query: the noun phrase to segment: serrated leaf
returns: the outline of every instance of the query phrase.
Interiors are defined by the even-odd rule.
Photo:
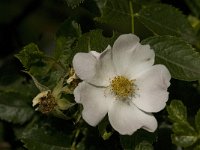
[[[31,98],[29,97],[24,96],[26,95],[22,95],[18,93],[14,92],[5,92],[1,91],[0,94],[1,99],[0,104],[0,118],[3,120],[17,124],[22,124],[29,120],[30,120],[33,115],[34,112],[30,105],[27,104],[27,100],[25,100]]]
[[[71,137],[65,133],[63,132],[50,129],[43,127],[41,127],[35,126],[31,128],[24,131],[21,136],[20,138],[21,140],[25,145],[24,145],[27,149],[32,150],[71,150],[70,146],[71,142]]]
[[[104,6],[102,10],[102,16],[98,18],[96,18],[96,20],[107,24],[115,29],[116,29],[121,32],[124,32],[129,33],[133,31],[134,23],[133,3],[132,1],[124,0],[108,0]]]
[[[156,37],[151,37],[141,42],[144,44],[150,44],[151,48],[155,50],[156,56],[156,63],[163,64],[167,67],[172,75],[172,77],[180,80],[191,81],[198,80],[200,77],[200,54],[194,50],[191,46],[179,38],[170,36],[154,36]]]
[[[122,135],[121,134],[120,139],[122,145],[125,150],[131,150],[135,149],[137,145],[141,142],[146,141],[152,144],[154,141],[155,143],[156,137],[157,136],[153,133],[148,132],[144,130],[141,129],[137,131],[131,136]]]
[[[89,32],[84,34],[79,38],[77,43],[74,49],[74,53],[81,52],[88,52],[93,50],[94,51],[101,52],[105,50],[108,45],[113,45],[114,42],[118,35],[119,34],[114,33],[112,37],[107,37],[103,36],[102,31],[103,30],[93,30]]]
[[[135,149],[136,150],[153,150],[154,149],[151,143],[150,143],[146,141],[143,141],[137,145]]]
[[[70,37],[58,37],[56,40],[56,47],[54,51],[54,58],[63,65],[64,68],[67,68],[68,64],[69,66],[71,62],[70,61],[71,57],[72,57],[71,55],[73,54],[72,47],[71,47],[74,42],[75,42],[76,38]]]
[[[186,18],[180,11],[173,7],[169,5],[163,4],[152,4],[154,5],[149,5],[142,8],[138,15],[139,20],[148,28],[154,33],[157,35],[169,35],[181,37],[187,41],[194,44],[195,43],[197,42],[195,35],[195,33],[193,29]]]
[[[186,135],[179,135],[181,136],[177,135],[172,135],[172,143],[173,143],[179,146],[183,147],[187,147],[192,145],[197,141],[197,137],[196,136],[188,135],[190,136]]]
[[[167,109],[169,116],[168,116],[172,121],[177,122],[183,122],[181,121],[185,122],[187,119],[187,112],[186,108],[183,103],[179,100],[174,100],[169,104],[171,105],[167,106]]]
[[[197,131],[200,133],[200,109],[199,109],[195,117],[195,123]]]
[[[67,19],[60,27],[58,31],[57,30],[57,34],[56,45],[54,51],[54,58],[58,61],[63,64],[64,67],[68,66],[71,62],[69,61],[71,56],[73,52],[72,50],[76,40],[80,37],[81,33],[81,30],[79,24],[78,24],[74,21],[71,19]]]
[[[40,51],[39,50],[38,46],[36,44],[32,43],[28,44],[28,45],[24,47],[22,51],[20,51],[20,53],[15,55],[20,61],[26,69],[30,69],[31,64],[35,62],[36,62],[37,59],[39,59],[43,58],[43,53]]]
[[[79,5],[79,4],[84,2],[84,0],[65,0],[70,7],[74,8]]]

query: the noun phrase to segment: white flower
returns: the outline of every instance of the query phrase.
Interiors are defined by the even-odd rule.
[[[83,108],[82,116],[85,121],[92,126],[96,126],[108,113],[108,118],[113,128],[121,134],[125,134],[132,135],[137,129],[142,128],[150,132],[154,132],[157,127],[157,122],[155,118],[152,114],[161,110],[165,107],[168,96],[167,88],[169,87],[171,77],[167,68],[163,65],[153,65],[154,63],[155,54],[149,45],[140,45],[138,37],[132,34],[123,34],[115,42],[112,49],[109,45],[101,54],[94,51],[87,53],[77,53],[73,60],[73,66],[78,77],[83,80],[74,91],[75,101],[82,104],[84,109]]]

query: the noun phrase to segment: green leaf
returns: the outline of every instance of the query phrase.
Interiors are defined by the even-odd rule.
[[[183,121],[181,122],[177,120],[178,121],[174,123],[172,127],[173,132],[177,135],[193,136],[196,137],[197,135],[195,129],[187,122]]]
[[[195,117],[195,123],[197,131],[200,133],[200,109],[199,109]]]
[[[187,41],[194,44],[194,43],[198,42],[196,40],[195,33],[193,29],[186,18],[180,11],[173,7],[169,5],[163,4],[152,4],[154,5],[149,5],[142,8],[138,15],[139,20],[156,35],[169,35],[181,37]]]
[[[134,18],[133,7],[133,3],[132,1],[124,0],[108,0],[103,8],[103,12],[101,17],[97,18],[96,19],[96,20],[107,24],[115,29],[116,29],[121,32],[129,33],[133,31],[134,25]]]
[[[151,143],[150,145],[150,143],[146,141],[143,141],[137,145],[135,149],[136,150],[153,150],[154,149],[152,145]]]
[[[151,48],[155,50],[156,56],[156,63],[160,64],[164,64],[169,70],[172,75],[172,77],[180,80],[191,81],[198,80],[200,77],[200,54],[194,50],[191,46],[179,38],[170,36],[154,36],[156,37],[151,37],[141,42],[144,44],[150,44]]]
[[[56,47],[54,51],[54,57],[58,62],[62,63],[62,64],[66,69],[68,65],[70,65],[71,62],[70,61],[72,56],[71,55],[73,54],[72,47],[71,47],[74,42],[75,42],[76,38],[70,37],[58,37],[56,40]]]
[[[71,150],[70,145],[71,147],[71,139],[70,135],[66,135],[68,134],[60,131],[53,130],[52,128],[48,128],[48,126],[44,127],[46,126],[40,127],[35,125],[35,126],[29,129],[26,129],[22,134],[20,138],[21,140],[25,145],[24,145],[27,149],[32,150]]]
[[[179,146],[183,147],[187,147],[192,145],[197,141],[198,137],[198,135],[195,130],[187,121],[187,112],[186,108],[181,101],[175,100],[173,100],[170,105],[170,106],[167,107],[167,110],[169,114],[168,118],[169,117],[173,123],[172,128],[172,130],[174,133],[171,138],[172,138],[172,143],[173,143]]]
[[[70,62],[73,52],[72,50],[74,45],[75,45],[76,40],[81,36],[81,30],[80,26],[76,22],[71,19],[67,19],[60,27],[58,31],[57,30],[57,35],[56,44],[54,52],[54,58],[61,63],[66,67],[66,66],[70,65],[71,62]]]
[[[93,50],[94,51],[101,52],[105,50],[108,45],[113,45],[114,42],[118,35],[119,34],[114,33],[112,37],[106,37],[102,35],[102,30],[93,30],[89,32],[84,34],[79,38],[77,43],[73,51],[74,53],[74,54],[78,52],[88,52]]]
[[[24,95],[14,92],[5,92],[1,91],[0,94],[1,99],[0,104],[0,119],[17,124],[22,124],[31,119],[33,115],[34,112],[30,105],[27,103],[27,99],[30,99],[31,101],[30,97],[26,97],[24,93]]]
[[[169,104],[171,105],[167,106],[167,110],[169,115],[168,117],[173,121],[175,122],[179,121],[180,122],[184,121],[184,123],[187,119],[187,112],[186,108],[183,103],[179,100],[174,100]]]
[[[26,71],[22,71],[28,74],[32,79],[35,85],[40,91],[40,92],[49,90],[49,88],[44,85],[43,85],[40,83],[39,82],[35,77],[28,72]]]
[[[125,150],[132,150],[136,148],[138,146],[140,146],[138,144],[144,141],[145,141],[152,144],[152,143],[156,141],[156,137],[154,133],[151,133],[141,129],[137,131],[132,135],[130,136],[126,135],[122,135],[120,136],[120,140],[122,145]]]
[[[65,0],[70,7],[74,8],[78,6],[79,4],[84,2],[84,0]]]
[[[37,45],[33,43],[30,43],[30,44],[24,47],[22,51],[20,51],[20,53],[15,55],[20,61],[26,69],[30,69],[30,66],[34,63],[38,61],[36,60],[43,58],[43,53],[40,51],[39,50]]]
[[[188,135],[190,136],[186,135],[179,135],[181,136],[177,135],[172,135],[172,142],[177,145],[183,147],[187,147],[192,145],[197,141],[197,137],[196,136]]]

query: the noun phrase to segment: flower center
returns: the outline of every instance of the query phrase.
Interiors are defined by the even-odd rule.
[[[123,99],[123,100],[133,96],[135,92],[136,88],[136,85],[134,84],[134,80],[130,80],[123,76],[116,76],[111,82],[111,89],[113,93],[117,96],[117,98]]]
[[[40,98],[39,107],[39,111],[40,111],[45,114],[46,114],[52,111],[53,109],[54,111],[54,109],[57,104],[55,99],[51,93],[49,91],[47,95]]]

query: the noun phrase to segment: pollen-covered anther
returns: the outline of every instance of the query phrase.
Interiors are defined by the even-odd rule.
[[[52,92],[48,92],[48,94],[40,98],[40,100],[38,104],[39,104],[38,109],[39,111],[45,114],[46,114],[54,110],[55,106],[57,106],[57,105],[56,101],[54,97],[51,93]]]
[[[135,95],[136,85],[134,84],[134,80],[130,80],[123,76],[116,76],[111,82],[110,87],[111,85],[111,90],[115,95],[118,98],[123,100],[124,99],[131,97]]]

